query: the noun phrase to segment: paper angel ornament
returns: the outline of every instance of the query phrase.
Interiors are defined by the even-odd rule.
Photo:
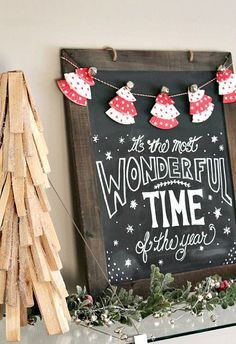
[[[197,85],[195,84],[191,85],[188,91],[188,96],[190,104],[189,107],[189,112],[192,117],[192,122],[195,123],[200,123],[206,121],[211,115],[214,109],[214,105],[212,102],[212,98],[208,96],[205,94],[205,90],[199,89]]]
[[[219,94],[224,96],[223,97],[223,103],[231,103],[236,101],[236,74],[233,74],[231,70],[227,69],[223,66],[219,66],[216,76],[218,84],[219,84]]]
[[[168,87],[163,86],[161,90],[161,93],[157,95],[155,104],[151,110],[151,114],[153,115],[149,122],[155,127],[161,129],[167,130],[168,129],[173,129],[179,124],[176,118],[176,117],[180,115],[179,111],[175,108],[173,99],[168,95],[169,91]]]
[[[109,103],[110,107],[111,108],[106,111],[107,116],[108,116],[114,121],[118,123],[126,125],[133,124],[135,123],[134,117],[137,115],[137,111],[133,103],[137,99],[132,95],[131,90],[134,86],[133,82],[129,81],[125,86],[121,88],[116,92],[117,96],[112,99]]]
[[[74,71],[76,72],[66,73],[64,74],[65,80],[61,80],[57,81],[59,87],[63,94],[70,100],[75,103],[79,105],[86,106],[87,104],[87,99],[91,99],[91,91],[90,86],[93,86],[95,84],[93,78],[97,72],[97,70],[94,66],[89,68],[79,68]]]

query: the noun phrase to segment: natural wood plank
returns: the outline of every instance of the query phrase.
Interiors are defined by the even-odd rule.
[[[32,280],[34,292],[36,297],[39,308],[44,320],[46,328],[47,328],[48,334],[52,335],[61,333],[61,331],[54,304],[53,305],[52,299],[51,292],[49,288],[50,283],[46,282],[47,283],[42,283],[38,281],[35,271],[31,255],[29,251],[28,252],[28,260],[30,272],[30,275]]]
[[[18,277],[19,269],[18,265],[19,249],[19,243],[18,222],[18,218],[16,213],[14,211],[13,215],[12,236],[11,254],[10,259],[10,263],[9,268],[7,274],[6,297],[6,304],[15,307],[17,306],[17,295],[18,291],[16,287],[18,284]]]
[[[32,111],[28,99],[27,91],[25,87],[23,89],[23,99],[24,115],[23,119],[24,123],[23,122],[24,128],[23,135],[23,144],[24,152],[27,157],[32,156],[33,156],[33,152],[34,153],[32,148],[34,144],[31,126],[30,119],[30,115]]]
[[[44,212],[48,212],[51,211],[51,207],[46,193],[44,189],[44,187],[40,186],[36,186],[36,189],[37,193],[42,209]]]
[[[45,175],[43,171],[42,166],[39,159],[37,151],[35,146],[33,145],[32,149],[33,153],[33,156],[30,156],[26,157],[27,164],[30,172],[31,177],[35,186],[44,185],[46,178],[45,180]]]
[[[31,92],[30,87],[29,89],[28,83],[24,74],[24,80],[26,87],[28,98],[33,114],[38,127],[40,131],[43,131],[43,126],[39,115],[38,114]]]
[[[2,73],[0,76],[0,142],[2,139],[2,130],[5,117],[6,110],[6,106],[7,102],[6,103],[7,97],[7,87],[8,77],[7,73]]]
[[[9,105],[10,127],[10,132],[13,133],[23,133],[23,106],[22,102],[23,82],[23,77],[22,72],[9,72],[8,75],[8,83],[9,101]]]
[[[48,233],[57,251],[59,252],[61,249],[60,243],[57,236],[52,220],[49,214],[49,213],[46,212],[42,214],[41,221],[44,233]]]
[[[26,175],[26,163],[24,155],[23,147],[22,134],[14,134],[14,176],[17,177],[25,177]]]
[[[41,221],[42,213],[43,213],[41,208],[40,207],[39,201],[37,197],[36,192],[33,185],[30,177],[28,176],[25,182],[25,198],[28,215],[29,223],[32,230],[33,235],[37,237],[42,235],[43,234]]]
[[[26,212],[24,196],[24,178],[22,177],[13,177],[12,175],[12,184],[14,199],[16,207],[18,217],[22,217],[26,216]]]
[[[50,173],[51,170],[50,167],[47,157],[48,153],[48,149],[43,135],[40,131],[35,121],[35,119],[31,110],[30,108],[28,112],[30,124],[30,129],[33,135],[34,140],[40,159],[43,169],[45,173]]]
[[[45,253],[47,257],[47,261],[51,270],[54,271],[62,269],[62,264],[59,256],[53,243],[48,234],[48,232],[44,232],[44,233],[41,238],[42,243],[44,250]]]
[[[1,256],[0,263],[0,270],[8,270],[10,264],[10,260],[12,244],[13,226],[13,222],[14,206],[12,193],[10,193],[7,204],[7,207],[6,212],[4,218],[2,229],[2,234],[0,252],[0,258]]]
[[[2,223],[3,217],[5,212],[6,206],[8,200],[11,187],[11,185],[10,174],[8,174],[3,190],[0,199],[0,226]]]
[[[27,315],[27,307],[26,309],[21,301],[20,302],[20,326],[23,327],[27,326],[28,322]]]
[[[4,304],[5,302],[5,295],[6,279],[6,271],[0,270],[0,304]]]
[[[20,241],[20,245],[21,247],[30,246],[32,245],[32,237],[30,232],[30,228],[27,215],[19,219],[19,229]]]
[[[33,293],[31,277],[30,276],[28,262],[28,248],[26,247],[20,247],[19,250],[19,288],[21,300],[21,302],[24,308],[31,307],[34,305]]]
[[[17,297],[16,298],[16,306],[14,307],[10,305],[6,304],[6,337],[7,341],[20,341],[20,301],[19,292],[17,289],[16,293]]]
[[[33,242],[33,245],[30,247],[33,259],[35,270],[37,275],[38,281],[43,282],[47,282],[51,281],[51,278],[49,270],[47,263],[47,261],[44,250],[43,250],[40,238],[38,237],[36,237]]]

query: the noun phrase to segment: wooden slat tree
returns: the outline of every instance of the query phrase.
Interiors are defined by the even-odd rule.
[[[0,133],[1,137],[0,162],[0,288],[0,306],[5,304],[6,320],[6,340],[11,341],[20,341],[20,326],[27,325],[27,308],[34,306],[34,295],[37,302],[49,335],[63,333],[69,330],[68,321],[70,317],[65,299],[68,294],[60,272],[62,266],[59,255],[60,245],[49,213],[50,207],[45,190],[49,185],[47,175],[51,170],[47,159],[48,151],[44,138],[42,125],[34,105],[31,94],[27,85],[24,75],[21,71],[7,72],[0,75]]]

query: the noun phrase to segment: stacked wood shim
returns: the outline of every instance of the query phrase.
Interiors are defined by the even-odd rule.
[[[70,317],[65,299],[68,295],[65,285],[60,272],[62,265],[59,255],[60,245],[50,215],[50,206],[45,190],[49,185],[47,175],[51,170],[47,159],[48,149],[43,134],[43,129],[23,73],[19,71],[4,73],[0,75],[0,128],[1,138],[0,161],[0,288],[0,306],[5,304],[6,320],[6,340],[11,341],[20,341],[20,326],[27,325],[27,308],[32,307],[36,298],[43,319],[49,335],[63,333],[69,330],[68,321]]]

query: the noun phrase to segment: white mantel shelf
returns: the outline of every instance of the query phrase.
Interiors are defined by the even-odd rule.
[[[149,317],[137,324],[140,334],[145,333],[152,342],[157,343],[162,342],[166,344],[190,344],[199,343],[216,344],[224,342],[224,344],[231,344],[235,343],[236,333],[236,305],[225,311],[218,309],[216,313],[218,319],[213,323],[209,318],[209,312],[200,317],[179,313],[174,315],[175,322],[171,326],[169,317],[165,317],[160,319],[156,319]],[[124,332],[131,337],[126,341],[120,340],[114,331],[121,324],[115,324],[110,327],[101,327],[89,328],[71,323],[70,332],[59,336],[48,336],[45,329],[43,322],[39,320],[35,326],[28,326],[21,329],[21,340],[23,344],[74,344],[76,343],[87,344],[133,343],[133,339],[132,335],[135,335],[135,328],[125,326]],[[5,320],[0,321],[0,344],[6,344],[5,337]]]

